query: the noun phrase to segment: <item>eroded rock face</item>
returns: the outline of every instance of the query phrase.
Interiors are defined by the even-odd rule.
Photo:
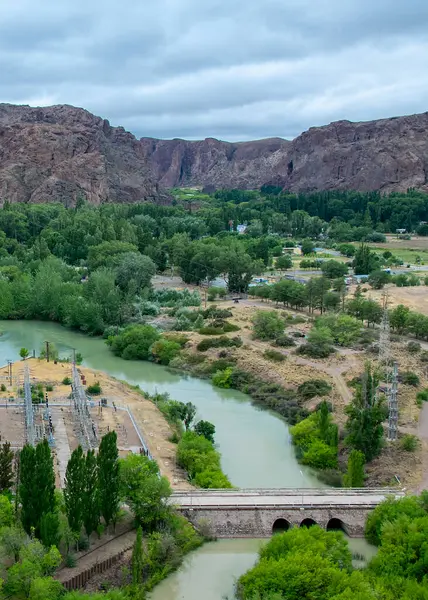
[[[361,123],[341,121],[322,127],[311,128],[290,142],[278,138],[234,144],[211,139],[195,142],[180,140],[155,140],[147,137],[141,140],[145,155],[150,162],[157,181],[167,187],[193,185],[252,189],[267,183],[279,184],[291,191],[303,191],[333,189],[404,191],[411,187],[428,190],[428,112],[423,114]]]
[[[41,108],[0,104],[0,202],[42,202],[59,201],[72,206],[79,197],[86,197],[89,202],[96,204],[104,202],[130,202],[147,201],[161,202],[167,199],[152,176],[140,143],[133,135],[120,128],[111,127],[108,122],[84,110],[65,105]]]

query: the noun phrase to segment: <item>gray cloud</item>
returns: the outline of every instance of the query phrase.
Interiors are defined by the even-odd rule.
[[[108,119],[115,125],[122,125],[138,136],[199,138],[214,137],[233,140],[275,136],[293,137],[309,127],[340,119],[365,120],[428,110],[428,78],[425,73],[428,53],[428,2],[420,0],[405,3],[394,0],[281,0],[148,0],[144,2],[108,0],[15,1],[0,4],[0,101],[33,104],[66,103],[84,107]]]

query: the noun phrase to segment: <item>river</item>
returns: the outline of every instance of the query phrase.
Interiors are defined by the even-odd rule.
[[[140,361],[125,361],[113,355],[101,338],[91,338],[50,322],[2,321],[0,325],[0,366],[19,359],[19,349],[25,347],[38,355],[44,341],[54,342],[61,356],[71,356],[72,348],[83,354],[83,364],[93,369],[100,370],[152,393],[156,391],[170,393],[172,398],[186,402],[191,401],[197,408],[197,419],[205,419],[214,423],[216,428],[216,442],[222,455],[222,467],[234,485],[247,488],[290,487],[320,487],[320,482],[304,467],[299,465],[295,457],[287,425],[284,420],[269,411],[261,410],[251,404],[249,397],[237,391],[215,388],[207,381],[176,373],[162,366]],[[203,596],[205,600],[219,600],[226,595],[232,597],[234,580],[254,564],[261,540],[222,540],[205,546],[187,557],[182,568],[157,587],[152,596],[153,600],[197,600]],[[363,540],[358,540],[360,548],[352,548],[365,554],[369,551]]]

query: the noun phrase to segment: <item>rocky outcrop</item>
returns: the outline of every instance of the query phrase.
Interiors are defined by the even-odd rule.
[[[195,185],[199,186],[253,189],[267,183],[279,184],[292,192],[335,189],[398,191],[404,191],[411,187],[428,190],[428,112],[424,114],[359,123],[341,121],[322,127],[311,128],[290,142],[279,138],[234,144],[211,139],[195,142],[180,140],[157,140],[145,137],[141,141],[144,153],[150,163],[157,181],[166,187]]]
[[[38,203],[56,201],[72,206],[80,196],[92,203],[152,201],[161,202],[168,199],[152,176],[140,142],[131,134],[120,127],[111,127],[109,122],[93,115],[85,110],[65,105],[41,108],[0,104],[0,204],[5,201]]]

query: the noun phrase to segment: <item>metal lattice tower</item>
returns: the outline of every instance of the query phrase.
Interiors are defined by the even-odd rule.
[[[383,296],[383,315],[379,338],[379,364],[384,368],[385,376],[385,394],[387,399],[389,412],[388,419],[388,432],[387,437],[389,441],[395,441],[397,438],[398,412],[398,401],[397,397],[398,387],[398,365],[396,361],[392,362],[390,340],[390,327],[388,311],[388,295],[386,291]]]
[[[26,437],[26,441],[30,446],[35,446],[36,442],[36,438],[34,422],[34,411],[32,401],[31,387],[30,380],[30,374],[28,364],[25,364],[24,369],[24,409],[25,415]]]
[[[87,450],[97,446],[97,437],[94,423],[92,421],[86,393],[84,389],[75,363],[73,363],[72,372],[72,378],[73,382],[72,387],[73,410],[79,431],[80,442],[84,450]]]
[[[398,423],[398,401],[397,397],[398,387],[398,363],[394,362],[392,370],[392,377],[391,384],[389,389],[388,402],[389,413],[388,424],[388,441],[397,441]]]

